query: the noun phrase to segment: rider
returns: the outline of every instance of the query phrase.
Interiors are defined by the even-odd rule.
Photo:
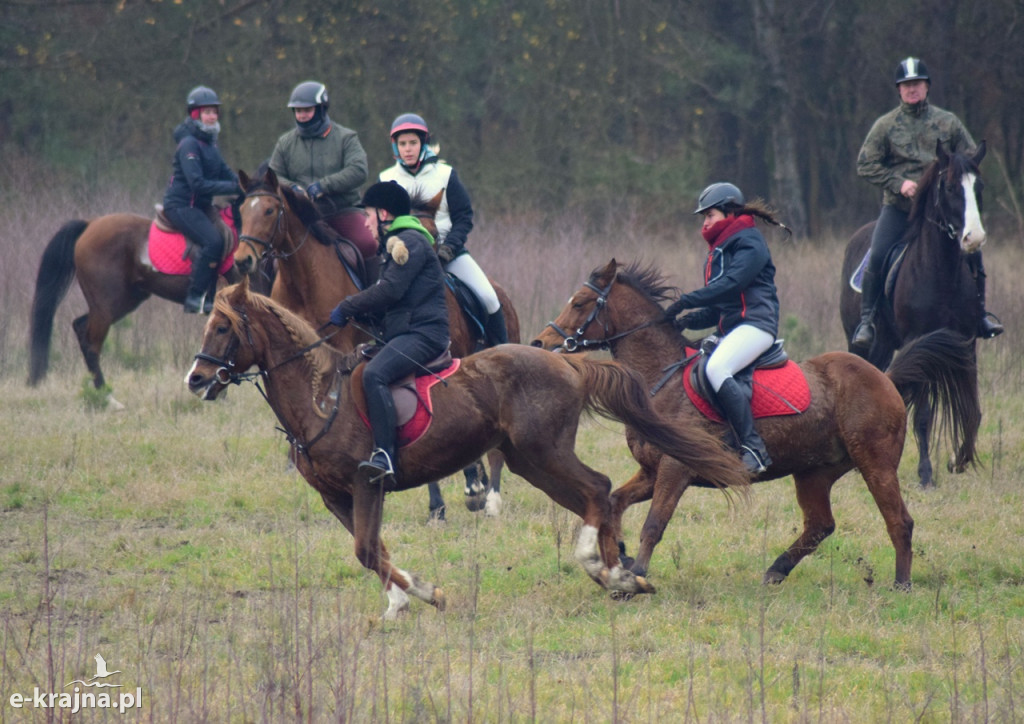
[[[389,387],[390,383],[423,369],[425,365],[443,354],[450,344],[443,272],[437,256],[431,249],[432,239],[428,231],[410,213],[410,199],[404,188],[395,182],[375,183],[367,189],[362,201],[365,207],[365,225],[379,246],[383,259],[379,281],[370,288],[346,298],[331,312],[330,319],[332,324],[342,328],[351,317],[377,314],[383,318],[383,346],[366,365],[363,380],[368,415],[373,434],[374,448],[370,460],[359,465],[375,481],[393,473],[396,454],[396,415]]]
[[[403,113],[392,122],[390,136],[395,165],[381,172],[379,177],[381,181],[397,181],[413,196],[425,199],[432,199],[439,191],[444,191],[435,219],[438,237],[436,251],[446,270],[467,285],[481,302],[488,316],[483,325],[487,347],[508,342],[507,329],[501,303],[490,281],[465,247],[467,237],[473,226],[473,211],[468,193],[453,168],[447,163],[440,160],[429,146],[430,132],[423,118],[415,113]]]
[[[278,138],[269,163],[281,183],[311,199],[332,229],[355,245],[363,257],[368,285],[377,279],[379,263],[376,254],[377,245],[364,225],[362,212],[359,208],[359,188],[368,178],[368,166],[366,154],[355,131],[335,123],[328,116],[329,100],[326,87],[318,81],[305,81],[294,87],[287,105],[293,111],[295,127]]]
[[[221,262],[224,250],[224,239],[214,224],[213,196],[241,194],[237,175],[224,162],[216,142],[220,131],[219,116],[220,99],[213,90],[204,86],[196,86],[187,96],[187,118],[174,129],[173,136],[177,144],[173,162],[173,173],[166,189],[163,201],[164,214],[172,224],[201,249],[201,254],[193,263],[184,309],[186,313],[210,312],[217,282],[217,269]]]
[[[874,313],[884,291],[883,264],[888,253],[900,240],[908,226],[908,219],[918,182],[926,167],[935,161],[938,140],[951,153],[974,154],[975,143],[962,122],[952,113],[929,104],[930,76],[924,63],[916,57],[907,57],[899,63],[894,77],[901,101],[900,105],[875,121],[860,150],[857,161],[857,174],[883,189],[883,206],[872,236],[868,264],[863,277],[861,320],[850,341],[851,347],[862,352],[869,350],[874,340]],[[968,256],[968,263],[976,279],[979,307],[978,336],[987,339],[1001,334],[1005,328],[985,310],[985,274],[980,251]]]
[[[750,400],[733,375],[751,364],[774,343],[778,330],[780,308],[774,279],[775,268],[765,239],[755,226],[755,216],[782,227],[762,201],[746,204],[741,190],[731,183],[712,183],[700,193],[695,214],[703,215],[702,235],[710,247],[704,270],[705,284],[703,288],[684,294],[666,309],[667,318],[674,319],[683,309],[699,309],[681,317],[676,324],[682,329],[704,329],[716,325],[722,338],[708,360],[706,375],[733,430],[743,463],[752,474],[762,473],[772,463],[764,443],[755,428]]]

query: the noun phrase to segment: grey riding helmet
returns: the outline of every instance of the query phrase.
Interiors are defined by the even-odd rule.
[[[745,202],[743,194],[738,187],[731,183],[725,182],[718,182],[707,186],[700,194],[694,214],[700,214],[710,209],[717,208],[723,208],[731,204],[738,206],[743,206]]]

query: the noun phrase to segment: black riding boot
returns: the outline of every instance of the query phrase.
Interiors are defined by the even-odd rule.
[[[204,298],[212,282],[215,283],[217,275],[216,262],[212,265],[205,259],[201,257],[193,262],[188,291],[184,304],[184,313],[197,314],[202,310]]]
[[[208,314],[212,313],[214,304],[214,299],[216,295],[218,284],[219,274],[214,274],[206,293],[203,303],[203,314]]]
[[[366,389],[367,414],[373,431],[374,448],[368,461],[360,463],[358,467],[360,474],[366,476],[367,481],[373,483],[382,483],[385,477],[394,475],[396,456],[397,430],[396,413],[390,391],[386,387],[380,397]]]
[[[992,338],[1004,332],[1004,328],[997,318],[986,310],[986,275],[983,264],[981,251],[967,256],[968,267],[975,279],[980,318],[978,325],[977,336],[984,339]]]
[[[871,270],[869,261],[869,267],[864,271],[862,282],[861,319],[851,338],[849,344],[851,352],[868,353],[874,341],[875,331],[874,318],[876,309],[882,290],[882,284],[879,275]]]
[[[755,475],[765,471],[772,463],[762,439],[755,429],[750,401],[734,378],[729,377],[723,383],[717,393],[717,399],[734,432],[742,460],[750,473]]]
[[[489,315],[485,323],[485,330],[486,346],[491,347],[501,344],[508,344],[507,328],[503,309],[501,307],[494,313]]]

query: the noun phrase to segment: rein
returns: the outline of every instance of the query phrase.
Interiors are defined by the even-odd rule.
[[[946,169],[941,169],[938,175],[937,189],[935,195],[933,205],[937,218],[932,218],[929,214],[925,213],[924,217],[926,221],[933,224],[947,235],[952,241],[958,241],[959,231],[953,223],[945,219],[944,209],[942,202],[944,198],[945,178]]]
[[[279,422],[278,430],[282,432],[294,450],[301,453],[313,467],[309,449],[328,433],[339,413],[341,396],[340,392],[343,378],[353,370],[339,367],[336,376],[336,387],[333,394],[327,396],[335,401],[333,407],[326,417],[324,427],[311,439],[304,443],[291,430],[271,403],[260,379],[269,380],[270,373],[304,356],[310,351],[327,342],[338,330],[336,329],[269,368],[255,372],[231,372],[235,364],[234,357],[242,343],[237,335],[225,353],[226,360],[199,351],[193,358],[219,366],[213,377],[221,384],[240,384],[244,381],[251,381],[271,408]],[[235,310],[243,322],[246,335],[246,340],[250,347],[256,346],[252,337],[247,310]]]
[[[605,308],[607,304],[607,299],[615,280],[613,279],[603,290],[588,280],[585,285],[598,295],[593,309],[584,321],[572,335],[568,333],[552,321],[546,324],[563,337],[562,349],[569,353],[590,349],[609,350],[612,343],[627,336],[656,324],[657,320],[652,319],[629,330],[609,336],[607,320],[602,323],[605,335],[602,339],[595,340],[582,338],[587,328],[597,320],[598,316]]]
[[[265,257],[281,259],[287,258],[298,252],[306,242],[311,234],[307,227],[305,233],[296,248],[290,252],[286,253],[275,250],[274,242],[282,232],[284,224],[285,203],[278,194],[269,191],[257,190],[246,195],[245,199],[260,197],[271,197],[278,202],[277,214],[273,231],[268,241],[251,235],[239,234],[239,241],[247,244],[254,253],[261,257]],[[257,250],[257,245],[262,248]]]

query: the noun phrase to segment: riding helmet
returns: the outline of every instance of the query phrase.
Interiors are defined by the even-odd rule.
[[[919,59],[911,56],[906,58],[900,62],[895,74],[895,81],[896,85],[909,81],[924,80],[930,84],[930,79],[927,68],[923,62]]]
[[[411,208],[410,197],[405,189],[395,181],[374,183],[366,191],[362,200],[362,206],[386,210],[395,217],[409,215]]]
[[[307,108],[317,106],[321,106],[324,110],[328,110],[329,102],[327,90],[324,84],[314,81],[306,81],[297,85],[292,92],[287,105],[288,108]]]
[[[743,206],[745,202],[743,195],[739,188],[732,183],[724,182],[718,182],[707,186],[700,194],[694,214],[700,214],[712,208],[723,208],[729,205]]]
[[[197,86],[190,91],[187,98],[187,109],[190,113],[194,110],[204,107],[214,106],[218,108],[221,104],[217,95],[211,88],[204,86]]]
[[[404,113],[395,118],[391,126],[390,135],[393,140],[398,133],[412,131],[419,134],[424,145],[429,141],[429,129],[424,119],[419,115],[412,113]]]

